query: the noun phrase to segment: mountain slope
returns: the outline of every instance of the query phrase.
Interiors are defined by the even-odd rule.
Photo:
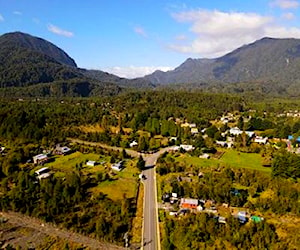
[[[264,38],[251,44],[243,46],[221,57],[214,59],[189,59],[173,71],[165,72],[156,72],[144,78],[154,83],[164,84],[177,83],[218,83],[223,84],[228,83],[251,82],[266,82],[270,81],[282,84],[292,83],[300,78],[300,39],[282,39]]]
[[[15,48],[14,47],[29,49],[33,51],[38,52],[47,56],[64,65],[70,66],[73,67],[77,67],[77,66],[74,60],[65,52],[64,51],[53,44],[41,38],[35,37],[28,34],[23,33],[19,32],[15,32],[11,33],[7,33],[1,36],[0,39],[0,48],[7,47]]]
[[[126,88],[153,88],[153,84],[149,81],[144,79],[135,79],[131,80],[123,78],[97,70],[87,70],[77,68],[75,61],[62,50],[53,44],[43,39],[19,32],[3,34],[0,38],[0,88],[13,87],[17,88],[38,85],[37,87],[31,87],[29,92],[23,89],[24,95],[30,94],[31,90],[39,96],[43,94],[52,96],[56,93],[59,95],[64,95],[87,96],[87,93],[94,95],[97,93],[104,94],[114,94],[121,91],[120,86]],[[55,91],[45,90],[45,85],[40,85],[43,83],[52,83],[57,86],[64,86],[65,90]],[[9,94],[13,91],[1,91]],[[20,95],[23,92],[18,89],[17,91]],[[83,91],[82,95],[77,91]],[[73,87],[78,85],[81,87]],[[73,86],[66,86],[70,84]]]
[[[15,33],[10,33],[0,36],[0,96],[14,96],[19,97],[36,96],[40,97],[45,96],[80,96],[85,97],[93,95],[110,95],[119,93],[122,89],[114,83],[106,82],[99,80],[91,79],[82,73],[77,67],[73,59],[69,57],[66,53],[54,45],[45,40],[23,33],[17,32]]]

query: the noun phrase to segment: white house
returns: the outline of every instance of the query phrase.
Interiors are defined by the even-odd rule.
[[[254,142],[261,144],[266,144],[268,140],[268,137],[262,138],[264,137],[256,136],[254,140]]]
[[[123,167],[123,163],[121,160],[120,162],[112,164],[111,168],[114,170],[119,171],[121,171]]]
[[[194,147],[191,145],[181,144],[180,147],[181,148],[185,150],[186,151],[190,151],[194,150]]]
[[[92,161],[91,160],[87,161],[86,165],[89,166],[96,166],[97,162],[96,161]]]
[[[39,180],[50,177],[51,173],[50,174],[50,169],[47,167],[45,167],[40,169],[36,171],[35,170],[35,175],[36,173],[37,177]]]
[[[229,131],[229,133],[235,136],[239,135],[243,133],[244,132],[237,127],[233,127],[235,128],[231,128]],[[250,137],[250,139],[253,135],[254,137],[255,132],[251,131],[245,131],[246,135]]]
[[[235,128],[231,128],[229,131],[230,134],[235,135],[239,135],[243,133],[244,132],[237,127],[233,127]]]
[[[40,154],[33,157],[33,162],[36,164],[42,164],[48,161],[48,156],[45,154]]]
[[[139,144],[135,141],[132,142],[128,145],[131,147],[137,146]]]

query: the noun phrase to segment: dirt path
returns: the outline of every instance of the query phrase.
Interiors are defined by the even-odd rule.
[[[36,218],[30,217],[19,213],[9,212],[0,212],[0,216],[8,219],[7,223],[11,224],[15,227],[29,228],[34,230],[34,231],[39,233],[48,235],[52,237],[57,237],[68,242],[73,243],[81,244],[89,249],[108,249],[114,250],[125,249],[125,248],[107,243],[102,242],[98,240],[76,233],[63,229],[61,229],[49,223],[46,223]],[[2,234],[0,234],[0,241],[4,240]]]
[[[86,145],[97,147],[98,146],[106,149],[110,149],[116,151],[122,151],[123,149],[123,148],[112,146],[107,145],[102,143],[93,142],[85,141],[78,139],[72,138],[68,138],[68,142],[69,141],[73,143],[76,143]],[[136,151],[128,149],[125,149],[126,153],[131,156],[134,157],[139,157],[140,153]]]

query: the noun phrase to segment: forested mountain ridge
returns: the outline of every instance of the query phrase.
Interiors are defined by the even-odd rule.
[[[123,78],[98,70],[89,70],[77,68],[75,61],[65,52],[53,44],[43,39],[19,32],[13,32],[0,36],[0,95],[9,96],[16,94],[20,97],[36,96],[40,97],[57,96],[80,96],[85,97],[99,95],[113,95],[119,93],[125,87],[139,88],[140,87],[152,88],[154,86],[149,81],[141,79],[131,80]],[[12,86],[15,89],[5,89]]]
[[[36,37],[20,32],[14,32],[10,33],[7,33],[1,36],[0,37],[0,48],[7,47],[12,47],[10,48],[17,47],[27,49],[44,54],[45,55],[64,65],[73,67],[77,67],[75,62],[66,52],[59,48],[55,45],[41,38]]]
[[[165,72],[157,71],[145,77],[153,83],[158,84],[189,83],[202,83],[223,85],[233,83],[255,83],[268,84],[271,82],[284,87],[299,83],[300,75],[300,39],[284,39],[264,38],[253,43],[241,47],[221,57],[213,59],[188,59],[178,67],[171,71]]]

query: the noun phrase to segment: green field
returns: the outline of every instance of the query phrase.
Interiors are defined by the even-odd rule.
[[[252,153],[244,153],[231,149],[229,149],[224,151],[225,152],[223,156],[219,159],[212,158],[210,159],[202,159],[197,157],[193,157],[185,155],[181,157],[176,158],[179,162],[183,162],[186,164],[204,167],[214,167],[223,166],[228,167],[243,168],[261,171],[268,173],[272,172],[271,171],[271,168],[263,167],[262,165],[262,161],[263,159],[260,154]]]
[[[119,172],[111,170],[111,164],[109,163],[110,157],[91,153],[85,154],[78,152],[76,152],[69,155],[63,156],[56,156],[52,158],[53,161],[46,164],[45,163],[45,167],[48,167],[54,171],[56,177],[64,177],[67,173],[76,169],[76,164],[78,165],[82,163],[81,173],[86,176],[95,177],[99,173],[108,173],[110,176],[110,180],[103,181],[99,183],[96,187],[91,188],[91,192],[95,194],[99,194],[101,192],[105,194],[110,198],[114,200],[118,200],[123,199],[124,195],[128,198],[132,198],[135,197],[138,184],[138,170],[135,166],[134,160],[127,160],[125,163],[125,168]],[[100,162],[106,162],[102,165],[97,165],[93,167],[84,164],[89,160]]]

